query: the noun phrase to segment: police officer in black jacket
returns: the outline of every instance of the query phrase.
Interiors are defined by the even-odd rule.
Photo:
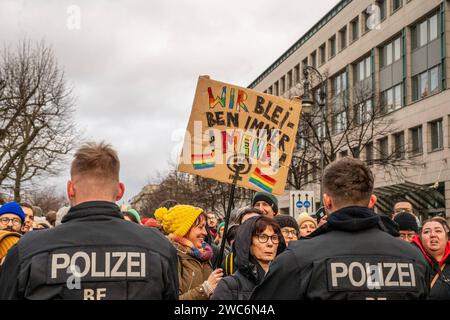
[[[27,233],[8,253],[0,275],[0,299],[79,299],[90,300],[113,299],[178,299],[177,255],[174,248],[159,231],[153,228],[146,228],[124,220],[119,208],[114,202],[121,199],[125,188],[119,181],[119,173],[120,163],[116,153],[109,145],[90,143],[80,148],[75,155],[71,168],[71,178],[67,186],[67,193],[72,207],[57,228]]]
[[[426,299],[429,293],[430,270],[420,252],[409,244],[394,237],[381,229],[380,219],[372,210],[376,202],[376,196],[372,194],[374,179],[371,171],[361,160],[345,158],[329,165],[325,171],[323,179],[324,194],[323,201],[328,214],[327,224],[316,230],[314,237],[290,243],[288,249],[274,260],[265,279],[253,292],[252,299],[264,300],[277,299],[350,299],[375,300],[398,299]]]

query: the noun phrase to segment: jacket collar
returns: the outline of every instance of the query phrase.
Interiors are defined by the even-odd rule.
[[[360,207],[354,206],[340,209],[329,215],[327,223],[323,225],[317,229],[311,234],[306,238],[311,238],[318,235],[322,234],[327,233],[333,230],[338,230],[348,232],[356,232],[374,228],[380,228],[381,221],[378,215],[375,214],[373,210],[366,207]]]
[[[119,218],[123,219],[123,215],[120,211],[120,209],[115,203],[104,201],[91,201],[82,203],[70,208],[69,212],[64,216],[61,222],[64,223],[73,220],[85,218],[87,217],[104,216]]]

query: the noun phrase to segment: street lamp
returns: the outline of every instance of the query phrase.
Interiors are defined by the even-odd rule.
[[[316,105],[320,108],[322,115],[322,120],[326,122],[326,118],[324,112],[327,108],[327,104],[326,83],[322,75],[315,67],[311,66],[305,66],[303,70],[304,79],[303,81],[303,85],[302,106],[307,109],[311,109]],[[320,159],[321,163],[321,171],[320,194],[320,203],[323,207],[323,184],[324,162],[324,147],[323,149],[324,138],[322,135],[318,135],[320,138],[319,142],[320,146],[321,155]],[[317,74],[317,75],[320,80],[319,87],[319,95],[320,101],[317,101],[316,96],[317,95],[311,94],[310,86],[309,75],[311,71]]]

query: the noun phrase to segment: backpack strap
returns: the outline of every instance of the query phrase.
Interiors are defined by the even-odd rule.
[[[440,276],[442,276],[444,281],[447,282],[444,280],[448,280],[443,276],[442,272],[445,267],[445,262],[438,270],[438,271],[432,280],[431,285],[431,287],[432,289],[439,277]]]

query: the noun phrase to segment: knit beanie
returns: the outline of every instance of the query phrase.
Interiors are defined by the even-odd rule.
[[[0,230],[0,260],[4,257],[12,246],[18,242],[21,236],[19,233],[7,231],[5,230]]]
[[[310,216],[307,212],[302,212],[297,219],[298,227],[301,228],[302,224],[307,221],[308,221],[312,222],[315,226],[317,229],[317,221]]]
[[[169,209],[162,207],[155,211],[155,216],[158,222],[160,222],[167,233],[171,233],[181,237],[185,236],[191,228],[199,216],[203,211],[201,208],[195,207],[188,205],[177,205]]]
[[[406,212],[403,212],[396,214],[393,220],[399,225],[399,230],[404,231],[409,230],[414,231],[417,233],[419,229],[417,223],[416,218],[413,214]]]
[[[0,207],[0,216],[4,214],[13,214],[19,216],[23,223],[25,220],[25,214],[23,210],[19,204],[16,202],[14,201],[12,202],[7,203]]]
[[[138,212],[136,211],[138,210],[132,209],[128,209],[127,212],[131,213],[135,217],[138,222],[138,224],[142,224],[141,222],[141,218]]]
[[[269,193],[261,192],[257,192],[254,196],[252,202],[252,206],[256,206],[254,205],[259,201],[264,201],[270,205],[275,213],[278,213],[278,202],[277,198],[273,195]]]
[[[296,220],[291,216],[283,214],[282,214],[274,217],[274,219],[280,226],[280,228],[288,227],[293,228],[299,233],[299,226]]]

